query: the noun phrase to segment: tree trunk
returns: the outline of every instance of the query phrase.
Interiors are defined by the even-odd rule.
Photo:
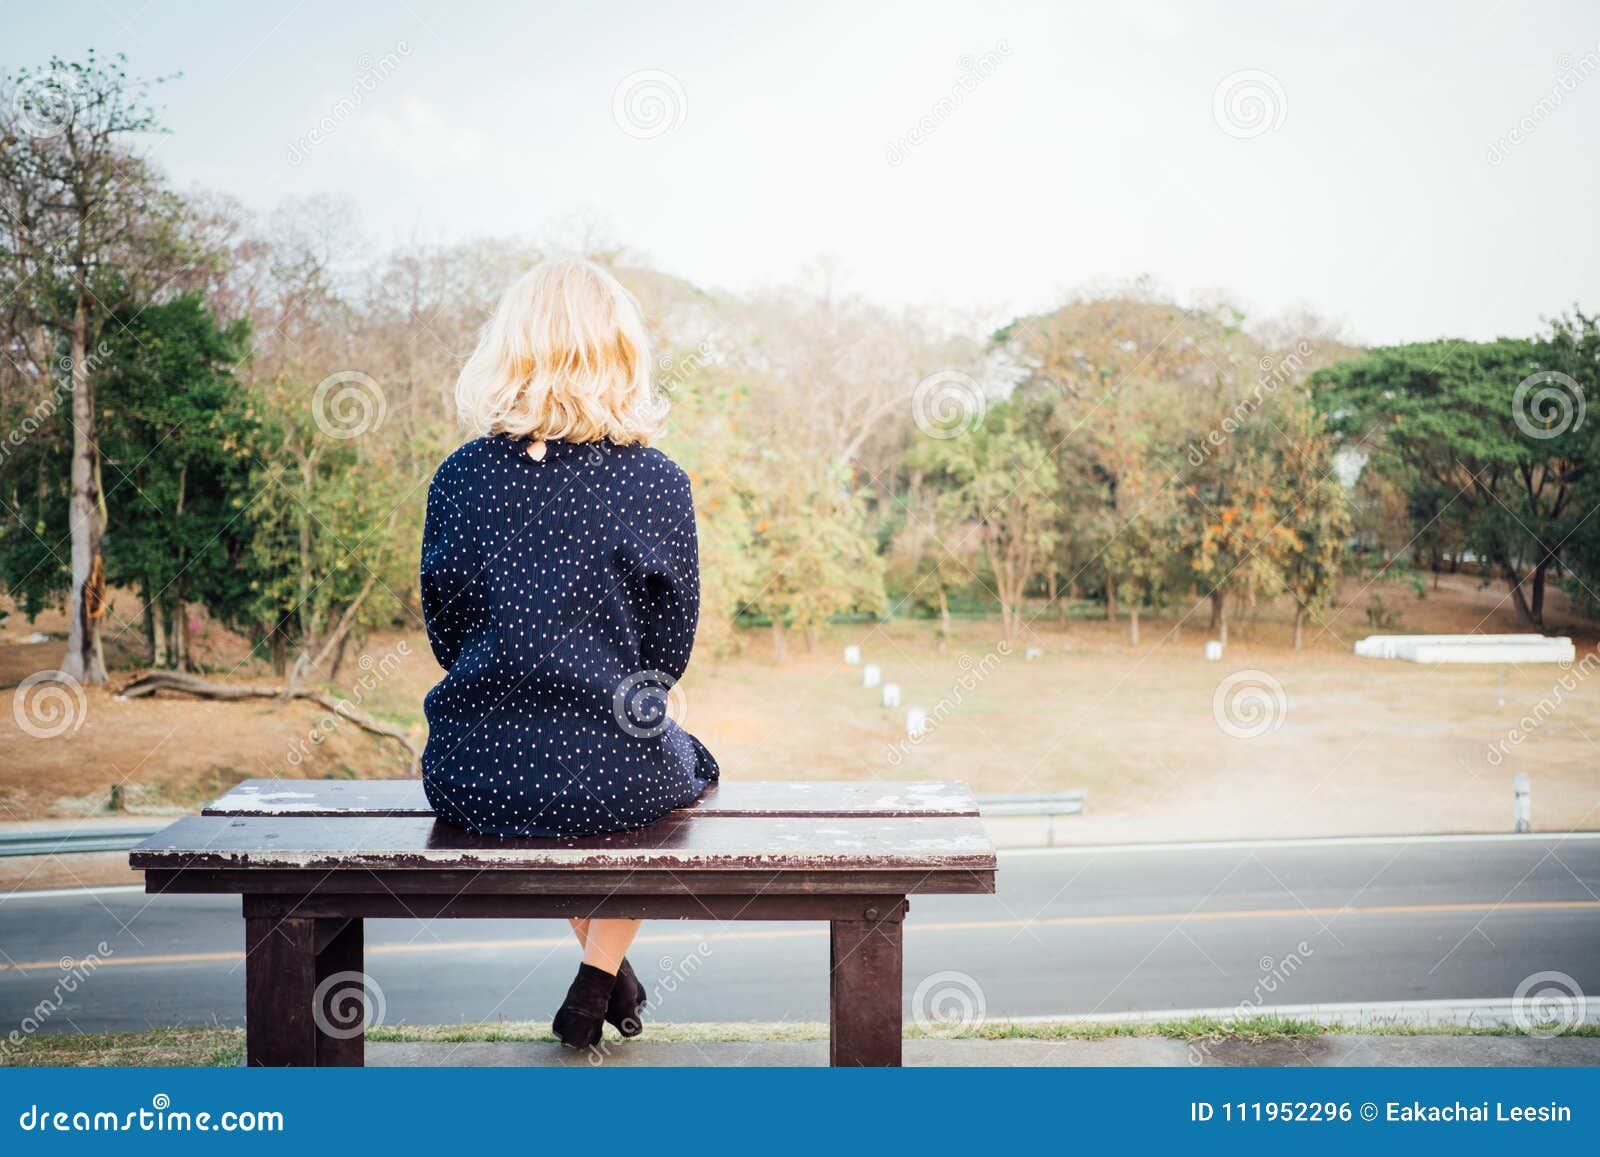
[[[1137,600],[1131,605],[1129,618],[1130,632],[1130,645],[1137,647],[1140,643],[1140,606]]]
[[[179,672],[189,671],[190,643],[187,619],[187,608],[183,585],[180,581],[176,586],[177,594],[173,602],[172,623],[169,641],[173,669]]]
[[[165,611],[158,601],[152,600],[146,602],[146,613],[150,624],[149,628],[151,639],[152,663],[154,667],[166,667],[169,662],[169,645]]]
[[[101,546],[105,523],[103,500],[99,485],[98,452],[94,429],[94,407],[88,363],[88,322],[86,302],[79,296],[70,337],[73,440],[70,475],[71,598],[69,636],[61,670],[83,684],[104,684],[106,677],[99,626],[105,607],[104,573]]]
[[[1537,626],[1542,625],[1535,616],[1530,606],[1523,588],[1524,576],[1519,575],[1514,566],[1507,561],[1502,563],[1506,580],[1510,589],[1514,606],[1520,623]]]
[[[151,672],[131,682],[118,693],[120,699],[134,699],[152,695],[159,691],[173,691],[201,698],[226,701],[275,698],[282,700],[282,688],[259,685],[224,683],[173,672]],[[410,756],[413,774],[420,770],[421,753],[409,735],[399,727],[383,722],[360,710],[348,701],[311,688],[298,688],[290,698],[311,700],[370,733],[391,739],[400,744]]]
[[[785,628],[781,620],[774,618],[771,623],[771,636],[774,652],[774,657],[777,662],[782,663],[786,661],[788,657]]]
[[[1117,620],[1117,607],[1116,584],[1114,576],[1108,572],[1105,578],[1105,600],[1107,620],[1113,622]]]
[[[940,625],[940,644],[941,650],[946,644],[950,636],[950,620],[948,598],[947,592],[941,587],[939,591]]]
[[[1298,651],[1302,648],[1303,638],[1303,628],[1306,617],[1306,608],[1302,605],[1297,604],[1295,612],[1293,630],[1293,649]]]
[[[1215,639],[1225,645],[1227,641],[1226,591],[1220,590],[1214,590],[1210,597],[1211,603],[1211,617],[1209,627],[1210,631]]]
[[[1538,626],[1543,627],[1544,600],[1547,575],[1551,560],[1547,555],[1535,567],[1531,575],[1530,609],[1532,620]]]

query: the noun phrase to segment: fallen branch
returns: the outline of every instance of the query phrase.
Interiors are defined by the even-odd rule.
[[[410,756],[413,774],[420,774],[420,752],[409,735],[398,727],[384,723],[361,711],[347,701],[310,687],[287,688],[275,685],[223,683],[173,671],[153,671],[135,679],[122,688],[118,695],[122,700],[145,697],[160,691],[171,691],[211,700],[236,701],[251,699],[283,699],[287,690],[287,698],[311,700],[370,733],[394,740],[402,745]]]

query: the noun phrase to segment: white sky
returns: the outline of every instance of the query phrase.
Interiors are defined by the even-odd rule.
[[[881,302],[978,311],[987,322],[1048,307],[1074,285],[1147,273],[1183,295],[1224,289],[1258,315],[1306,305],[1370,342],[1527,332],[1575,303],[1600,309],[1600,3],[1588,2],[1239,4],[866,3],[330,3],[2,2],[0,62],[8,70],[58,54],[124,51],[135,74],[185,73],[161,94],[173,133],[152,149],[180,185],[219,188],[265,210],[286,196],[333,192],[354,198],[376,242],[506,233],[545,238],[586,214],[664,268],[708,287],[744,288],[790,279],[820,255],[837,259],[843,284]],[[649,140],[627,135],[613,117],[613,96],[623,78],[643,69],[667,71],[682,90],[681,124]],[[1214,95],[1225,76],[1262,71],[1275,126],[1253,137],[1229,136],[1214,117]],[[996,53],[999,65],[895,165],[887,152],[958,85],[960,58]],[[290,149],[358,88],[365,68],[392,52],[399,63],[295,165]]]

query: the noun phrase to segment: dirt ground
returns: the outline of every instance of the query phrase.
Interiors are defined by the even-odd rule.
[[[697,657],[674,711],[717,755],[727,776],[745,778],[965,778],[979,793],[1085,789],[1088,812],[1057,824],[1058,838],[1074,842],[1510,831],[1513,773],[1530,774],[1536,830],[1600,829],[1600,682],[1585,667],[1520,666],[1501,673],[1494,667],[1435,667],[1355,658],[1350,646],[1374,630],[1365,613],[1375,594],[1398,617],[1384,633],[1518,631],[1503,586],[1447,575],[1420,599],[1409,584],[1346,582],[1337,616],[1308,630],[1305,650],[1290,649],[1287,605],[1266,605],[1234,625],[1223,662],[1204,660],[1205,613],[1146,619],[1140,646],[1128,643],[1126,624],[1043,617],[1004,654],[995,621],[960,622],[943,649],[931,622],[909,621],[829,629],[812,652],[797,642],[786,664],[773,662],[765,632],[752,632],[736,658]],[[246,777],[389,777],[409,774],[401,749],[305,703],[212,703],[171,696],[122,702],[113,693],[131,674],[117,671],[111,688],[89,688],[41,727],[41,688],[16,684],[59,661],[60,621],[11,616],[0,638],[0,821],[179,814]],[[329,688],[422,737],[421,697],[440,675],[419,633],[372,638]],[[61,861],[0,860],[0,888],[117,876],[117,857],[79,857]],[[850,643],[901,687],[902,707],[888,709],[840,655]],[[1582,657],[1595,651],[1598,625],[1578,621],[1558,594],[1547,618],[1547,633],[1572,635]],[[932,725],[919,742],[906,737],[905,708],[922,706]],[[212,632],[212,662],[239,664],[243,649]],[[264,668],[244,662],[233,678],[268,681]],[[42,644],[21,641],[36,629],[53,637]]]

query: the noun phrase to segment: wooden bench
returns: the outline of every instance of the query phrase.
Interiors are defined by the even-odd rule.
[[[247,1062],[252,1065],[362,1065],[364,1036],[324,1031],[329,1018],[313,1014],[319,984],[341,973],[362,973],[364,918],[586,918],[828,921],[830,926],[830,1060],[833,1065],[895,1066],[901,1061],[902,925],[912,893],[993,893],[996,858],[967,785],[953,782],[723,782],[695,804],[637,831],[586,838],[501,840],[436,821],[418,781],[336,781],[252,780],[147,840],[130,853],[131,867],[144,870],[147,893],[240,893],[245,923]]]

